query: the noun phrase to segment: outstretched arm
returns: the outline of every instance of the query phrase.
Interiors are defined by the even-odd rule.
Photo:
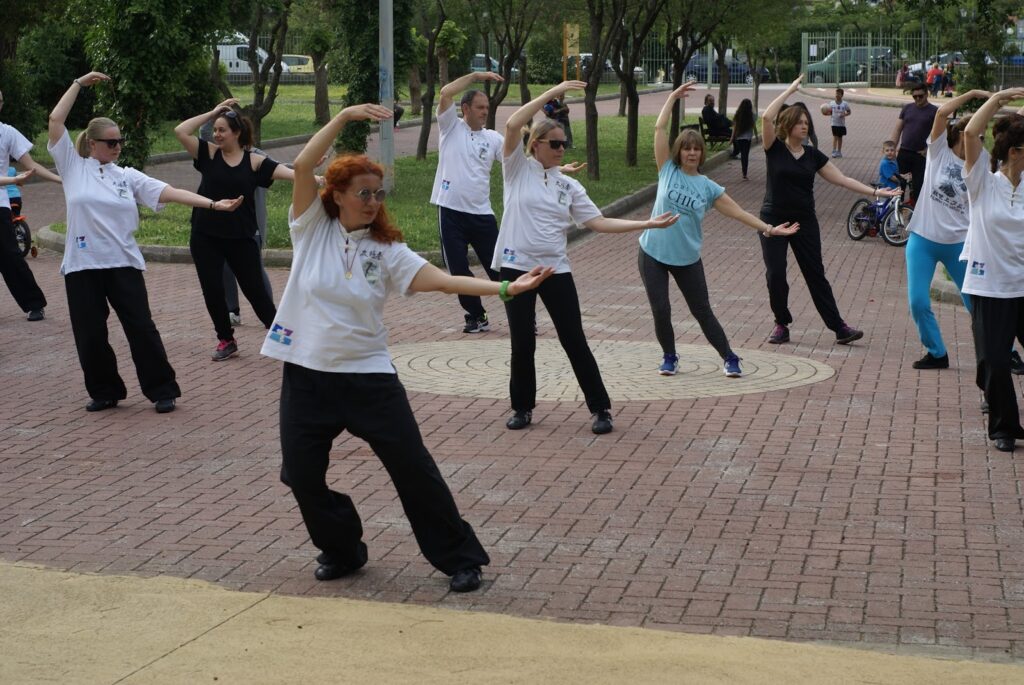
[[[56,183],[62,183],[60,176],[51,172],[38,162],[33,159],[30,154],[26,152],[23,156],[18,159],[20,166],[30,172],[34,172],[37,176]]]
[[[471,72],[448,83],[440,89],[440,98],[437,110],[438,114],[442,113],[452,106],[455,96],[469,88],[473,83],[486,81],[501,82],[504,80],[501,75],[493,72],[485,71],[483,72]]]
[[[175,137],[189,153],[193,159],[197,158],[199,147],[199,139],[193,135],[195,131],[208,122],[214,119],[223,112],[229,111],[234,106],[238,104],[237,98],[230,98],[223,101],[210,111],[202,114],[197,115],[180,123],[174,130]]]
[[[786,90],[770,103],[763,116],[762,129],[762,144],[764,149],[767,150],[774,144],[776,138],[774,126],[774,122],[780,111],[783,105],[790,95],[797,91],[804,76],[801,73],[790,85]]]
[[[342,110],[314,135],[296,157],[292,165],[294,170],[292,204],[294,218],[302,215],[317,197],[318,188],[314,170],[338,135],[349,121],[369,120],[380,121],[394,116],[392,111],[378,104],[368,103],[348,107]]]
[[[651,228],[666,228],[674,223],[680,215],[667,212],[644,221],[628,220],[600,216],[583,223],[587,228],[600,233],[623,233]]]
[[[1003,105],[1012,100],[1024,97],[1024,88],[1011,88],[999,91],[991,95],[985,103],[971,118],[964,131],[965,174],[969,174],[971,169],[978,159],[983,145],[981,137],[986,131],[991,120]]]
[[[553,267],[534,267],[530,272],[525,273],[514,281],[496,282],[490,280],[468,276],[454,276],[428,263],[419,270],[408,288],[413,292],[441,292],[449,294],[459,294],[481,296],[499,296],[503,288],[507,299],[528,290],[536,288],[540,283],[553,273]]]
[[[545,103],[554,98],[561,99],[568,90],[586,88],[586,83],[582,81],[574,81],[570,80],[555,86],[542,94],[537,98],[524,105],[511,115],[507,122],[504,138],[503,155],[507,157],[515,150],[516,146],[521,144],[521,129],[531,121],[536,113],[542,110]]]
[[[943,103],[936,112],[932,128],[930,134],[930,140],[933,141],[937,139],[946,128],[949,117],[953,115],[962,106],[973,99],[988,99],[992,94],[988,91],[975,89],[954,98]]]
[[[171,202],[187,206],[218,211],[232,212],[240,206],[244,198],[243,196],[233,199],[224,199],[215,201],[195,193],[168,185],[164,188],[159,197],[159,203],[166,203]]]
[[[713,202],[713,207],[726,216],[742,223],[767,236],[782,235],[792,235],[800,228],[798,223],[785,223],[773,226],[744,210],[727,194],[723,193]]]
[[[694,89],[696,81],[688,81],[670,93],[666,100],[655,124],[654,139],[654,150],[657,168],[659,171],[670,158],[670,150],[668,128],[672,113],[677,101],[687,96],[689,92]]]
[[[93,71],[83,76],[73,80],[71,85],[51,112],[48,121],[48,139],[50,145],[55,145],[66,131],[65,124],[68,115],[76,100],[81,89],[91,86],[100,81],[111,81],[110,77],[100,72]]]
[[[0,186],[15,185],[21,185],[33,175],[36,172],[32,169],[13,176],[0,175]]]
[[[875,197],[890,197],[902,195],[902,191],[897,189],[878,188],[874,188],[844,175],[834,164],[828,161],[817,173],[827,181],[835,185],[859,194]]]

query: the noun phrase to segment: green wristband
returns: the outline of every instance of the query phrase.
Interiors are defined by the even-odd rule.
[[[510,282],[507,280],[501,282],[499,293],[499,297],[502,301],[507,302],[513,299],[514,295],[511,295],[507,293]]]

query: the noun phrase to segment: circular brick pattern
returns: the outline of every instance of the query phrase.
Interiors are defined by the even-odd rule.
[[[709,345],[679,345],[677,351],[680,357],[678,375],[664,378],[656,372],[663,356],[658,344],[623,341],[590,341],[611,399],[619,401],[642,400],[669,400],[760,393],[806,385],[830,378],[835,371],[825,364],[801,357],[750,350],[735,350],[742,360],[744,376],[738,379],[725,377],[718,354]],[[502,339],[437,342],[393,345],[390,349],[402,382],[410,391],[499,399],[508,398],[509,364],[509,340]],[[555,339],[538,339],[536,353],[537,399],[551,401],[583,401],[583,397],[564,351]]]

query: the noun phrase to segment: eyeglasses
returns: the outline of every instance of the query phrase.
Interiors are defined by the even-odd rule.
[[[382,188],[373,191],[367,188],[364,188],[354,193],[364,204],[369,204],[371,199],[375,200],[379,203],[383,203],[388,192]]]
[[[105,143],[111,150],[120,145],[122,146],[125,142],[125,138],[121,138],[107,139],[92,139],[96,142],[100,142]]]
[[[567,140],[542,139],[538,139],[537,143],[538,142],[547,142],[551,150],[565,149],[567,146]]]

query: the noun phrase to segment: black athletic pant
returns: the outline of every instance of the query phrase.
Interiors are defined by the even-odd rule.
[[[724,360],[734,354],[729,345],[726,334],[715,316],[711,307],[702,260],[686,266],[667,265],[651,257],[641,248],[638,252],[638,266],[651,308],[654,320],[656,337],[665,355],[676,353],[675,340],[671,317],[671,306],[668,289],[668,278],[671,274],[683,295],[691,314],[697,321],[704,335]]]
[[[225,262],[223,273],[223,281],[225,292],[225,298],[228,311],[236,314],[240,313],[239,291],[238,290],[237,280],[229,265]],[[269,277],[263,265],[262,258],[262,252],[263,240],[261,235],[258,230],[253,238],[261,255],[261,261],[260,265],[263,285],[269,297],[273,300],[273,292]]]
[[[740,155],[742,174],[743,178],[747,178],[751,144],[751,139],[740,139],[738,138],[734,140],[734,153],[738,153]]]
[[[900,148],[897,157],[898,169],[901,174],[907,173],[911,173],[911,188],[910,195],[912,201],[916,202],[923,186],[923,182],[926,168],[926,160],[925,156],[908,149]]]
[[[472,247],[490,280],[498,280],[498,273],[490,268],[498,234],[498,227],[494,216],[472,214],[438,206],[440,240],[442,248],[442,257],[446,267],[451,275],[472,276],[468,259],[468,248]],[[459,303],[468,314],[476,319],[486,313],[479,296],[458,295]]]
[[[591,412],[610,409],[610,400],[602,380],[598,366],[585,338],[578,296],[571,272],[551,275],[536,289],[519,294],[505,304],[511,339],[511,367],[510,390],[512,408],[516,411],[532,410],[536,405],[536,374],[535,361],[536,337],[534,328],[536,301],[538,295],[550,315],[560,342],[568,357]],[[514,280],[525,272],[502,267],[501,280]]]
[[[95,400],[121,400],[127,397],[126,387],[118,371],[116,356],[108,341],[109,301],[122,324],[143,394],[152,402],[182,396],[173,369],[169,363],[162,341],[151,315],[143,272],[131,267],[75,271],[64,276],[72,329],[88,395]]]
[[[807,285],[814,304],[826,326],[837,333],[844,324],[836,303],[830,284],[825,275],[823,263],[820,230],[815,216],[807,215],[778,219],[762,212],[760,218],[773,226],[786,221],[799,221],[800,230],[792,236],[779,236],[767,237],[759,232],[759,238],[766,270],[766,277],[771,307],[777,324],[788,325],[794,321],[788,305],[789,286],[786,275],[788,250],[791,248]]]
[[[213,237],[193,229],[190,238],[190,250],[197,272],[206,306],[215,327],[218,339],[223,341],[234,339],[234,330],[231,326],[224,288],[223,275],[225,262],[231,268],[243,293],[252,306],[257,316],[266,328],[270,328],[276,314],[276,308],[263,283],[263,273],[260,252],[256,242],[250,237],[236,239]]]
[[[327,373],[285,363],[280,405],[280,429],[283,461],[280,480],[292,489],[313,544],[328,554],[336,563],[357,567],[367,562],[367,547],[362,541],[362,523],[350,496],[329,489],[326,478],[332,441],[345,430],[366,441],[385,467],[394,484],[422,553],[435,568],[450,576],[466,568],[487,565],[490,560],[470,525],[461,518],[456,504],[435,463],[423,443],[405,391],[396,374],[374,373]]]
[[[19,307],[25,312],[42,309],[46,306],[47,302],[17,244],[12,221],[12,211],[4,206],[0,211],[0,273]]]
[[[976,382],[982,389],[989,406],[988,419],[988,435],[990,439],[1005,438],[1024,439],[1024,430],[1021,426],[1014,382],[1010,370],[1010,353],[1015,338],[1024,339],[1024,298],[994,298],[971,294],[972,328],[977,360]]]

